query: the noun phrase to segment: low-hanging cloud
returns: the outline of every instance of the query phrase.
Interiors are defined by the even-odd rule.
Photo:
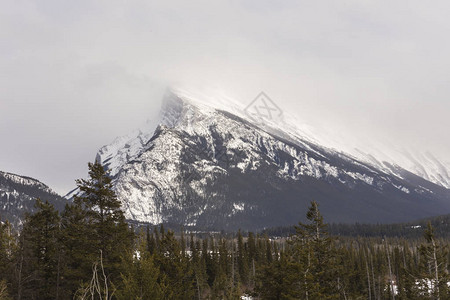
[[[160,99],[167,86],[181,84],[185,86],[210,86],[221,90],[245,104],[250,101],[262,90],[269,94],[284,110],[293,112],[303,122],[324,127],[332,127],[353,136],[388,137],[402,145],[433,151],[444,157],[450,149],[447,131],[450,124],[450,83],[450,40],[446,35],[450,26],[447,15],[450,5],[446,0],[427,3],[420,1],[141,1],[22,1],[5,0],[0,13],[0,115],[0,170],[38,177],[62,194],[74,186],[74,178],[85,177],[87,161],[92,161],[99,147],[139,126],[158,112]]]

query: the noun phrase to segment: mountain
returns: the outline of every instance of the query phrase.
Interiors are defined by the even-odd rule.
[[[8,220],[10,222],[16,227],[22,224],[25,213],[31,213],[35,211],[34,205],[36,197],[46,201],[47,200],[54,205],[57,210],[62,210],[67,200],[57,194],[53,191],[45,184],[33,178],[0,171],[0,221]]]
[[[293,224],[303,219],[310,200],[318,201],[322,212],[328,222],[402,222],[450,212],[450,194],[447,168],[429,157],[435,167],[428,170],[400,166],[393,161],[385,161],[359,149],[346,152],[329,147],[318,138],[282,119],[262,119],[230,102],[220,103],[211,97],[201,102],[187,92],[168,92],[164,100],[159,120],[127,136],[118,138],[110,144],[101,148],[96,157],[109,171],[112,176],[115,190],[122,203],[127,218],[139,222],[180,224],[208,229],[254,229]]]

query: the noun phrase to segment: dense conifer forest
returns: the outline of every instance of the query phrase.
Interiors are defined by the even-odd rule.
[[[435,231],[432,221],[414,229],[420,235],[392,234],[388,226],[365,229],[366,234],[358,234],[348,225],[327,225],[320,213],[320,207],[313,201],[307,213],[307,222],[288,229],[281,228],[259,233],[246,232],[226,233],[204,233],[166,230],[164,226],[135,228],[127,223],[111,185],[111,180],[99,163],[91,163],[89,167],[89,179],[76,181],[82,193],[60,213],[44,199],[36,200],[36,213],[27,216],[19,232],[13,230],[10,224],[2,223],[0,229],[0,299],[236,299],[364,299],[374,300],[383,299],[450,299],[449,254],[449,236]],[[400,231],[405,226],[391,228]]]
[[[328,224],[328,232],[332,235],[336,236],[355,237],[395,237],[411,239],[419,239],[423,237],[425,228],[426,228],[430,222],[436,236],[441,238],[450,239],[450,214],[448,214],[415,221],[416,222],[388,224],[363,224],[357,223],[353,224],[335,223]],[[268,236],[287,237],[295,233],[295,226],[280,226],[282,227],[269,228],[262,231],[262,234],[267,234]]]

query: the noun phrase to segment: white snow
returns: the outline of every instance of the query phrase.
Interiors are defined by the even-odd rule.
[[[237,212],[244,211],[245,207],[245,204],[243,203],[233,203],[233,207],[232,214],[236,214]]]
[[[390,174],[396,175],[401,178],[401,174],[397,174],[391,169],[389,165],[396,165],[419,176],[444,187],[450,188],[450,161],[447,161],[430,152],[423,152],[413,149],[406,149],[386,140],[376,140],[373,136],[369,136],[365,139],[360,138],[356,139],[350,136],[340,132],[335,132],[329,128],[324,128],[303,123],[295,116],[291,115],[287,112],[283,112],[283,118],[273,122],[266,120],[262,123],[243,112],[244,107],[237,102],[223,95],[223,93],[218,93],[214,96],[209,96],[215,92],[208,91],[209,95],[184,90],[175,91],[183,98],[198,104],[199,102],[204,107],[215,108],[225,110],[245,119],[249,119],[270,133],[286,137],[290,140],[305,147],[310,147],[302,141],[307,141],[327,147],[331,149],[336,149],[337,152],[342,152],[363,162],[374,166]]]
[[[40,189],[52,194],[57,195],[56,192],[52,191],[48,186],[39,181],[35,179],[14,174],[1,171],[0,170],[0,175],[1,175],[15,183],[26,186],[36,186]]]
[[[174,90],[180,97],[209,109],[212,107],[218,109],[225,110],[245,119],[249,119],[254,123],[259,124],[264,130],[277,135],[283,135],[293,141],[307,147],[310,147],[302,142],[304,140],[330,148],[339,152],[343,152],[357,159],[374,166],[388,173],[394,173],[388,165],[396,165],[421,177],[447,188],[450,188],[450,161],[436,155],[430,152],[421,152],[415,149],[409,149],[398,146],[396,143],[386,140],[378,140],[371,136],[367,136],[366,139],[355,138],[344,133],[334,131],[330,128],[325,128],[304,123],[296,116],[292,115],[287,112],[283,112],[283,118],[276,121],[264,120],[264,122],[255,119],[244,112],[244,107],[236,101],[225,96],[223,92],[213,91],[209,90],[203,93],[194,92],[183,89]],[[400,177],[401,174],[394,174]]]
[[[355,142],[349,137],[305,124],[301,124],[296,118],[284,112],[284,118],[275,122],[266,121],[257,125],[269,133],[285,138],[320,156],[321,154],[312,149],[304,140],[327,147],[330,151],[343,152],[366,163],[374,166],[388,173],[401,177],[390,165],[397,165],[425,179],[450,189],[450,163],[445,163],[429,152],[424,153],[398,148],[397,146],[372,140]],[[237,102],[221,94],[217,94],[212,97],[205,93],[194,92],[177,88],[170,97],[180,97],[186,103],[179,109],[170,107],[171,103],[163,109],[159,118],[147,123],[144,127],[126,136],[118,138],[109,145],[103,147],[99,152],[100,162],[108,162],[111,175],[115,175],[124,163],[132,159],[141,153],[147,142],[153,135],[156,126],[160,124],[171,127],[181,128],[187,132],[200,134],[210,140],[208,126],[213,123],[218,126],[228,126],[217,121],[217,109],[228,111],[255,124],[255,120],[244,112],[244,107]],[[302,172],[318,178],[323,175],[314,167],[315,161],[309,161],[308,167]],[[250,158],[241,162],[237,166],[244,172],[249,168],[254,170],[258,167]],[[371,184],[371,178],[349,173],[348,175],[358,179],[364,180],[367,184]],[[236,149],[239,145],[238,140],[234,140],[228,147]],[[226,128],[229,132],[240,131],[239,127]],[[334,173],[330,168],[326,173]],[[404,187],[403,192],[409,193]],[[334,177],[338,174],[328,174]]]
[[[115,139],[112,143],[101,148],[97,156],[101,163],[107,164],[111,175],[114,176],[116,192],[123,201],[127,218],[158,224],[164,221],[163,211],[167,208],[184,208],[186,196],[181,185],[183,180],[180,168],[181,155],[190,149],[192,143],[205,145],[205,149],[200,153],[193,153],[199,158],[190,165],[197,170],[201,170],[203,175],[200,179],[190,181],[193,192],[199,195],[206,190],[207,185],[219,175],[228,173],[226,169],[222,168],[214,157],[224,155],[214,148],[215,137],[209,128],[214,127],[223,140],[227,142],[225,155],[239,153],[239,160],[233,167],[237,167],[243,173],[258,169],[262,160],[260,148],[266,150],[265,159],[279,165],[278,176],[298,180],[303,176],[325,179],[337,179],[345,184],[356,181],[376,186],[375,176],[382,176],[382,172],[401,177],[390,165],[395,162],[400,166],[426,179],[446,187],[450,187],[449,164],[445,164],[430,153],[422,154],[388,147],[381,144],[374,145],[374,140],[362,145],[346,142],[345,137],[330,134],[310,126],[298,125],[296,119],[285,114],[284,119],[272,122],[257,123],[256,128],[243,124],[225,116],[219,110],[227,111],[254,124],[257,120],[245,113],[242,106],[221,96],[211,98],[205,95],[198,95],[185,91],[178,91],[174,94],[169,94],[165,100],[159,118],[146,123],[144,127],[126,136]],[[343,160],[350,161],[362,170],[357,172],[343,169],[328,162],[320,151],[317,151],[314,145],[318,145],[324,152],[339,156]],[[188,217],[189,224],[195,225],[199,216],[207,207],[199,207],[199,213]],[[248,208],[241,203],[234,203],[231,215]],[[282,152],[292,156],[287,162],[279,161],[278,154]],[[157,128],[163,129],[164,138],[157,138],[151,140]],[[202,140],[195,141],[187,140],[180,137],[181,132]],[[158,195],[167,200],[162,204],[157,204],[154,200]],[[394,186],[405,193],[410,193],[409,189],[403,186]],[[279,138],[289,141],[283,143]],[[361,159],[360,163],[354,160]]]
[[[399,185],[397,185],[393,184],[393,186],[405,193],[409,194],[410,193],[409,189],[403,186]]]

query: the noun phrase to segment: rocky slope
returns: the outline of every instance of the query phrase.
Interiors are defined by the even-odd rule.
[[[65,199],[54,192],[46,185],[35,179],[10,173],[0,171],[0,221],[4,222],[7,220],[15,226],[19,226],[22,224],[24,216],[26,212],[31,213],[35,211],[34,205],[36,198],[40,198],[43,200],[47,200],[54,205],[57,209],[61,210],[67,201]]]
[[[157,122],[101,148],[96,157],[107,168],[114,179],[114,187],[129,219],[140,222],[181,224],[210,229],[251,229],[296,223],[303,218],[309,202],[314,199],[319,202],[326,219],[331,222],[400,222],[450,212],[450,192],[446,186],[445,171],[440,182],[385,161],[371,163],[369,155],[364,153],[359,158],[320,145],[311,137],[286,124],[258,120],[233,106],[206,105],[182,93],[169,92],[165,98],[160,118]]]

